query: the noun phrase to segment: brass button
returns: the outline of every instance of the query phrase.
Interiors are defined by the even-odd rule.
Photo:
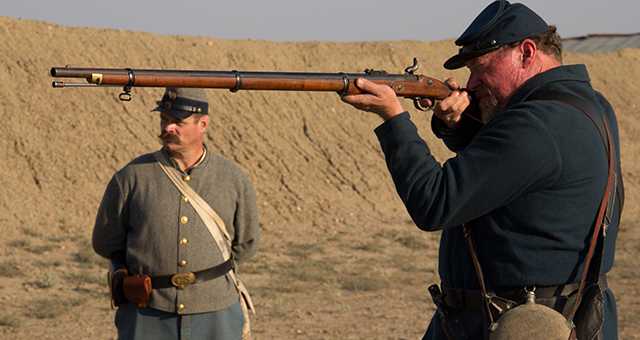
[[[184,216],[182,218],[181,216],[181,221],[184,225],[185,224],[188,222],[188,217]]]
[[[185,202],[189,202],[189,200],[186,196],[182,196],[182,200]]]
[[[186,266],[187,262],[186,264],[186,261],[183,260],[179,262],[179,266],[182,267]]]
[[[191,178],[189,177],[191,176],[185,176],[184,179],[185,182],[189,182]]]
[[[183,245],[187,244],[187,242],[188,242],[186,238],[184,238],[180,240],[180,244]]]
[[[185,307],[184,304],[180,304],[177,306],[177,310],[180,311],[184,310]]]

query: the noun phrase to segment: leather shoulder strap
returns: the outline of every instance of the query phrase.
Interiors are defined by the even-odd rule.
[[[620,163],[616,155],[615,145],[610,145],[608,135],[608,126],[610,125],[604,112],[600,113],[587,101],[575,95],[558,91],[545,91],[532,94],[526,100],[549,100],[561,102],[572,106],[578,109],[587,115],[594,123],[597,127],[599,131],[607,152],[613,158],[614,168],[614,174],[616,181],[614,189],[617,193],[620,205],[619,213],[621,214],[624,206],[624,188]],[[607,208],[613,210],[613,205]],[[608,211],[610,218],[612,211]]]
[[[231,246],[231,240],[223,220],[210,206],[210,205],[187,184],[182,180],[178,172],[175,168],[164,165],[161,160],[164,155],[160,149],[153,154],[158,164],[173,183],[188,200],[192,205],[207,227],[219,248],[224,260],[227,261],[232,257]],[[235,267],[227,273],[231,278],[238,292],[239,298],[243,299],[247,305],[248,310],[255,314],[255,308],[248,291],[242,283],[236,276]],[[223,233],[229,247],[227,247],[221,233]]]
[[[604,235],[605,231],[611,220],[611,215],[615,201],[616,190],[620,196],[620,214],[622,210],[622,201],[624,196],[620,171],[620,167],[615,154],[615,147],[612,140],[610,132],[607,118],[604,112],[599,115],[593,106],[581,98],[574,95],[562,92],[553,91],[537,93],[527,99],[530,100],[551,100],[565,103],[578,109],[587,115],[597,126],[602,138],[607,152],[609,164],[609,172],[605,192],[599,210],[596,221],[596,225],[592,237],[588,254],[585,260],[585,266],[578,291],[578,298],[581,296],[587,277],[597,243],[601,244],[595,257],[597,262],[595,266],[597,273],[590,275],[599,277],[602,259]],[[581,299],[577,298],[574,306],[573,311],[569,320],[573,320]],[[618,181],[621,185],[617,188]]]

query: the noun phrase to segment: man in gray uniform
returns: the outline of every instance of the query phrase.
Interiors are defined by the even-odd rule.
[[[108,185],[98,212],[93,233],[93,248],[99,255],[125,265],[129,275],[147,275],[151,278],[152,290],[145,308],[130,302],[120,304],[115,320],[120,339],[241,339],[244,317],[235,284],[230,273],[240,263],[254,255],[258,251],[260,235],[255,193],[252,184],[237,166],[208,150],[203,143],[203,135],[210,121],[207,98],[203,89],[168,88],[155,110],[160,112],[162,150],[158,153],[143,155],[132,161],[114,175]],[[230,237],[232,258],[225,262],[221,249],[187,197],[183,195],[164,172],[159,162],[178,171],[184,181],[201,196],[221,218]],[[181,288],[171,282],[176,273],[194,273],[196,281]]]

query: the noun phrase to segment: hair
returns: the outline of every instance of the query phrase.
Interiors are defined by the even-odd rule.
[[[203,117],[207,115],[208,114],[201,114],[195,113],[193,114],[194,118],[194,123],[198,123]]]
[[[561,38],[557,32],[557,28],[555,25],[551,25],[549,30],[532,36],[528,38],[534,42],[539,50],[548,55],[552,57],[562,64],[562,57],[563,49],[562,42]],[[512,43],[506,45],[507,48],[514,48],[520,45],[523,40]]]

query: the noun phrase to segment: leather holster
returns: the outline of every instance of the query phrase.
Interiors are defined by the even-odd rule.
[[[123,288],[124,294],[127,300],[138,304],[139,307],[146,307],[146,303],[149,299],[150,295],[152,291],[151,280],[148,275],[135,275],[133,276],[126,276],[123,281]]]
[[[125,304],[127,300],[124,293],[123,286],[123,282],[128,273],[125,265],[114,263],[116,262],[111,261],[111,265],[110,270],[108,274],[108,282],[110,291],[112,308]]]

